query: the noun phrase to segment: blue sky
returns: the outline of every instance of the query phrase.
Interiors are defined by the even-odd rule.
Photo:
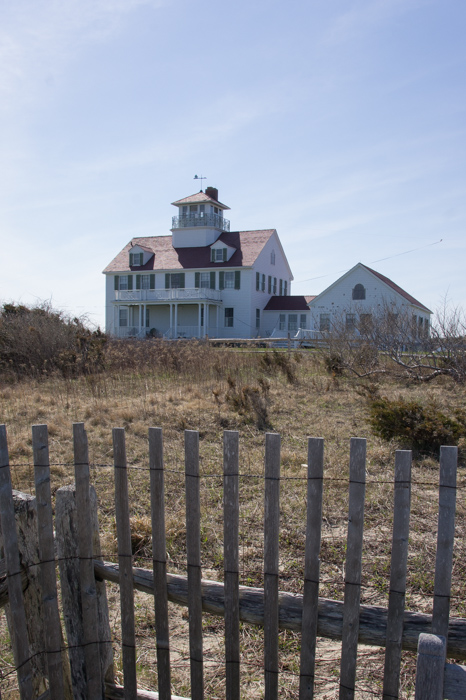
[[[0,300],[28,303],[45,300],[73,315],[87,314],[96,325],[104,323],[104,267],[132,236],[168,234],[174,209],[169,203],[200,189],[193,176],[203,174],[229,207],[232,230],[277,228],[295,278],[292,294],[317,294],[360,260],[391,278],[432,310],[448,300],[466,307],[466,3],[462,0],[348,0],[307,1],[243,0],[202,4],[187,0],[17,0],[0,4]]]

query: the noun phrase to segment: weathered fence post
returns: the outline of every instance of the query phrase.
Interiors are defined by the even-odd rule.
[[[204,695],[203,676],[202,604],[201,581],[200,521],[199,445],[199,435],[197,431],[185,430],[185,479],[186,501],[186,532],[189,624],[191,679],[191,692],[192,700],[203,700]]]
[[[445,666],[446,644],[445,637],[429,634],[421,633],[419,637],[416,673],[415,700],[443,700],[444,670]]]
[[[10,614],[9,627],[12,640],[15,662],[18,669],[18,676],[21,698],[27,700],[33,697],[33,691],[37,692],[37,686],[42,685],[43,677],[35,673],[29,660],[30,652],[26,622],[27,615],[26,604],[23,599],[22,588],[19,542],[15,520],[15,511],[13,503],[6,430],[5,425],[0,425],[0,501],[1,523],[8,581],[9,602]]]
[[[50,481],[50,470],[47,425],[33,425],[32,434],[38,532],[39,562],[39,574],[41,586],[42,620],[49,684],[50,700],[62,700],[66,698],[71,700],[72,696],[69,664],[67,655],[63,648],[63,639],[58,604],[54,539],[52,504]]]
[[[167,589],[167,565],[165,523],[164,487],[163,437],[161,428],[149,428],[149,452],[150,474],[153,565],[154,589],[154,606],[156,630],[157,648],[158,687],[160,700],[170,700],[171,691],[168,608]]]
[[[59,559],[60,581],[65,624],[71,669],[74,700],[88,700],[84,648],[84,631],[83,627],[80,576],[80,566],[78,554],[78,529],[75,486],[71,485],[58,489],[56,496],[56,514],[55,518],[56,528],[57,554]],[[96,580],[97,604],[98,614],[96,636],[99,641],[101,670],[102,678],[109,683],[114,683],[113,664],[113,656],[105,582]],[[100,546],[97,513],[97,500],[95,489],[90,487],[90,519],[92,527],[94,559],[100,559]]]
[[[366,473],[365,469],[366,451],[366,440],[361,438],[351,438],[350,447],[350,470],[348,526],[345,574],[345,587],[342,638],[342,646],[339,700],[353,700],[355,689],[356,669],[359,623],[363,534]]]
[[[278,700],[278,642],[279,620],[278,576],[279,572],[279,538],[280,516],[279,504],[280,486],[280,435],[275,433],[266,433],[265,467],[264,508],[264,664],[265,700]]]

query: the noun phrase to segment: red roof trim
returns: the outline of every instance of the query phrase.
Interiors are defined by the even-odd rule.
[[[410,303],[418,307],[423,309],[429,313],[433,313],[429,309],[422,304],[412,296],[387,277],[376,271],[361,263],[359,264],[366,269],[399,294],[404,298]]]

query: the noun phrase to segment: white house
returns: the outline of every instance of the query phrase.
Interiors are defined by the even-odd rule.
[[[196,337],[246,338],[260,336],[266,332],[265,308],[272,297],[288,297],[293,277],[276,230],[230,231],[230,221],[223,216],[228,207],[219,201],[217,188],[209,187],[205,190],[172,203],[178,210],[172,221],[172,235],[133,238],[103,271],[106,276],[106,332],[118,337],[156,335],[169,338]]]
[[[311,328],[322,332],[330,330],[333,326],[345,324],[347,329],[354,329],[376,317],[388,313],[409,315],[412,332],[417,336],[421,337],[429,333],[431,311],[387,277],[362,264],[358,263],[321,293],[310,299],[309,306],[311,314]]]

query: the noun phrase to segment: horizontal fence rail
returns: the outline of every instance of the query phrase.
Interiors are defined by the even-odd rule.
[[[239,438],[237,431],[225,431],[223,447],[223,582],[202,579],[201,538],[201,489],[199,433],[185,430],[186,576],[167,572],[163,438],[161,428],[149,429],[150,515],[152,543],[152,570],[133,566],[133,558],[125,433],[121,427],[113,429],[116,534],[118,542],[118,563],[105,561],[101,557],[96,492],[91,485],[86,431],[82,422],[73,427],[75,486],[59,488],[55,496],[55,520],[53,524],[47,426],[33,426],[33,446],[36,498],[12,491],[5,425],[0,427],[0,512],[4,557],[0,565],[0,606],[7,605],[20,698],[46,697],[55,698],[178,698],[172,694],[169,601],[187,607],[189,632],[190,697],[194,700],[204,699],[204,675],[203,612],[224,618],[225,698],[239,700],[247,673],[241,659],[240,622],[264,627],[263,680],[266,700],[276,700],[280,694],[279,629],[300,633],[299,700],[309,700],[315,696],[317,637],[341,641],[339,695],[346,700],[355,698],[358,644],[385,647],[383,699],[399,697],[401,650],[417,651],[420,635],[434,633],[445,640],[445,657],[466,659],[466,619],[449,617],[455,524],[457,449],[450,447],[441,448],[436,564],[432,615],[405,610],[411,499],[411,452],[398,451],[395,458],[394,503],[388,607],[361,604],[366,468],[366,440],[354,437],[350,443],[349,503],[343,602],[319,596],[324,478],[324,440],[309,438],[307,461],[307,494],[303,594],[280,591],[279,541],[280,525],[280,435],[266,433],[263,484],[264,531],[263,588],[240,585],[239,550],[240,499]],[[137,645],[134,612],[134,590],[154,596],[158,692],[138,690]],[[105,581],[119,584],[123,686],[116,683],[109,612]],[[55,562],[59,564],[62,623],[59,614]],[[463,667],[449,669],[444,678],[464,678]]]

